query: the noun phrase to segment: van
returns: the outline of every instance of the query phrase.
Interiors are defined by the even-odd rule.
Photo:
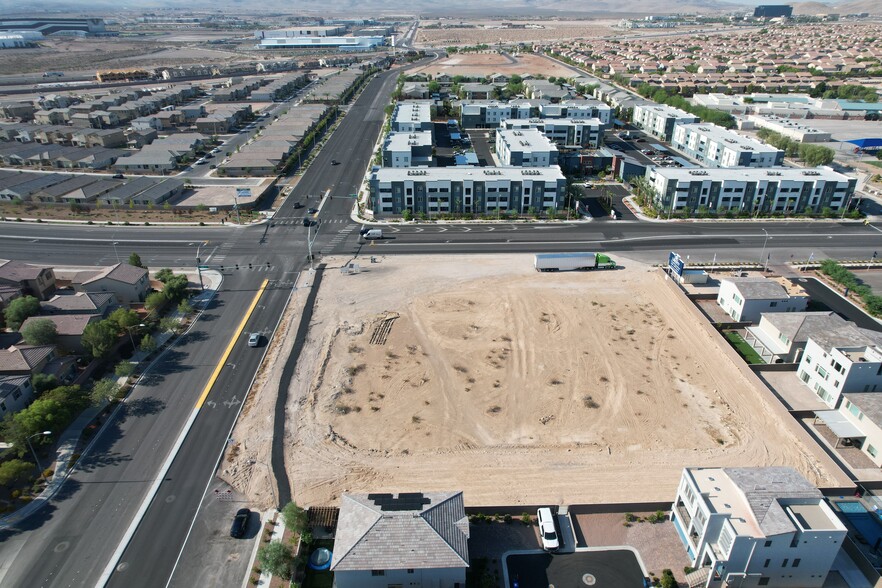
[[[542,542],[543,550],[553,552],[558,550],[560,546],[554,518],[550,508],[546,507],[542,507],[537,510],[537,522]]]
[[[383,234],[381,229],[369,229],[363,233],[363,237],[370,240],[373,239],[383,239]]]

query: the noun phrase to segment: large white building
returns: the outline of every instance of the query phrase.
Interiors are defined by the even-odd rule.
[[[803,121],[772,115],[757,115],[747,115],[746,122],[741,122],[741,128],[764,128],[803,143],[822,142],[832,141],[832,134],[813,127]]]
[[[821,400],[831,408],[837,408],[843,393],[850,392],[882,392],[882,334],[857,327],[851,323],[840,328],[824,333],[816,333],[807,341],[804,352],[798,366],[797,375]]]
[[[854,194],[857,180],[825,166],[807,169],[795,168],[730,168],[696,169],[668,167],[652,167],[645,174],[655,190],[655,207],[662,212],[683,212],[694,214],[702,209],[713,211],[728,211],[770,214],[775,213],[789,214],[809,212],[820,213],[826,208],[836,212],[847,206]]]
[[[744,137],[717,125],[705,123],[675,124],[672,141],[672,146],[694,160],[708,167],[717,168],[740,167],[766,168],[784,165],[784,151],[750,138]]]
[[[268,30],[261,30],[255,31],[254,36],[257,39],[280,38],[307,37],[329,37],[342,36],[346,31],[346,27],[342,26],[320,26],[319,25],[306,27]]]
[[[545,167],[557,164],[558,150],[554,143],[547,138],[542,132],[534,128],[515,130],[498,129],[496,133],[496,154],[501,165],[505,166],[528,167]]]
[[[721,280],[717,300],[718,305],[735,321],[757,323],[764,313],[797,312],[804,311],[810,298],[801,287],[783,278],[775,278],[757,277],[734,277]]]
[[[596,149],[600,147],[603,131],[603,124],[599,119],[595,118],[583,120],[572,118],[531,118],[529,119],[508,119],[503,121],[499,127],[506,129],[537,129],[557,145],[561,147],[592,148]]]
[[[809,338],[815,334],[828,332],[846,325],[846,321],[833,311],[821,311],[817,312],[789,312],[763,313],[757,326],[746,327],[745,339],[766,363],[798,363]]]
[[[433,165],[432,150],[432,134],[428,131],[418,131],[414,132],[391,132],[385,139],[382,152],[383,166],[400,168],[405,167],[420,167]]]
[[[748,468],[685,468],[672,509],[671,519],[687,551],[692,567],[697,570],[687,575],[688,585],[711,588],[767,586],[802,588],[821,588],[847,534],[847,529],[838,519],[819,491],[794,469],[787,467],[752,467]]]
[[[608,105],[598,100],[566,100],[559,103],[555,103],[543,104],[539,106],[539,116],[542,118],[561,118],[578,119],[582,120],[587,119],[598,119],[604,125],[610,125],[612,121],[612,108]]]
[[[355,51],[366,51],[385,43],[384,37],[353,36],[349,37],[325,36],[315,37],[293,36],[292,37],[262,38],[256,48],[261,49],[312,48],[325,49],[332,48]]]
[[[673,135],[675,125],[701,122],[698,117],[682,110],[672,107],[671,106],[654,104],[639,104],[634,107],[632,117],[632,123],[660,139],[670,141]]]
[[[431,114],[432,102],[428,101],[399,101],[392,115],[391,126],[392,131],[408,133],[422,131],[433,131],[432,117]]]
[[[525,213],[532,209],[560,208],[564,204],[566,180],[559,167],[555,166],[538,168],[457,166],[453,167],[408,168],[382,168],[371,173],[369,182],[370,192],[370,206],[375,214],[399,214],[406,210],[430,215],[445,213],[472,214],[493,214],[514,211]]]

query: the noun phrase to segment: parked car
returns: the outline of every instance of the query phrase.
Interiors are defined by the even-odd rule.
[[[550,508],[546,507],[542,507],[537,510],[537,522],[542,542],[543,549],[552,552],[559,550],[560,544],[553,515]]]
[[[244,537],[247,527],[251,512],[248,508],[244,508],[239,510],[238,510],[233,520],[230,531],[230,536],[234,538],[240,538]]]
[[[125,179],[125,178],[124,174],[120,173],[117,173],[112,176],[113,179]]]
[[[258,347],[261,339],[260,333],[251,333],[249,337],[248,342],[249,347]]]

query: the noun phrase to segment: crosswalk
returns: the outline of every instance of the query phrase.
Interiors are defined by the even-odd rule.
[[[304,217],[300,216],[301,217],[290,217],[274,218],[271,222],[277,226],[302,225]],[[321,225],[341,224],[350,223],[351,221],[346,218],[333,218],[331,219],[317,219]]]
[[[214,255],[210,258],[211,262],[218,264],[222,264],[231,250],[235,244],[232,240],[228,242],[225,242],[220,245]]]
[[[349,236],[358,225],[350,224],[347,227],[338,231],[331,241],[322,247],[321,252],[324,255],[333,253]]]

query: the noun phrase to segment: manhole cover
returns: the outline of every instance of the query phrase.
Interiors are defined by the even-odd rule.
[[[582,576],[582,580],[584,584],[588,586],[592,586],[596,584],[596,578],[591,574],[587,574],[587,573]]]
[[[116,567],[116,571],[120,572],[124,572],[129,566],[130,565],[126,562],[122,562]]]
[[[61,553],[65,551],[69,548],[70,544],[68,541],[62,541],[55,546],[53,550],[56,553]]]
[[[164,500],[168,503],[170,503],[174,501],[175,499],[175,495],[170,495]]]

